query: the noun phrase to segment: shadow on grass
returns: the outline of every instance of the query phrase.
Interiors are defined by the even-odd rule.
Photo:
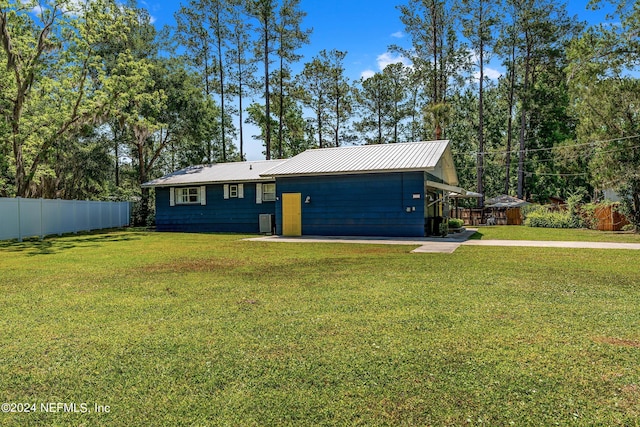
[[[482,240],[482,239],[484,236],[484,234],[480,231],[479,230],[474,233],[474,234],[469,237],[469,240]]]
[[[22,243],[16,240],[0,241],[0,250],[5,250],[11,252],[25,252],[27,256],[48,255],[53,254],[78,247],[94,247],[106,243],[139,240],[142,238],[131,233],[119,233],[125,229],[107,229],[75,234],[64,234],[61,236],[49,236],[42,240],[35,238],[25,239]],[[141,230],[133,230],[135,232]]]

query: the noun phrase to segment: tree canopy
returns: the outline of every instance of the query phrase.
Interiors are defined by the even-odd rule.
[[[623,193],[628,214],[640,223],[639,78],[640,53],[638,8],[624,1],[612,2],[616,12],[603,25],[589,26],[569,16],[564,5],[552,0],[509,0],[498,5],[482,0],[408,0],[397,5],[409,44],[388,47],[404,58],[365,78],[350,82],[344,70],[350,54],[339,46],[323,46],[315,57],[304,58],[298,50],[312,40],[313,32],[303,26],[304,11],[299,0],[190,0],[176,12],[174,28],[155,29],[147,11],[135,2],[51,0],[42,1],[0,0],[0,196],[109,199],[139,197],[145,207],[151,196],[139,188],[142,182],[191,164],[244,160],[246,148],[244,125],[250,123],[257,127],[265,158],[292,156],[307,148],[353,144],[390,143],[450,138],[462,187],[476,189],[489,197],[505,193],[544,203],[549,196],[567,197],[579,193],[597,200],[606,188]],[[504,74],[489,78],[485,70],[490,61],[504,65]],[[142,208],[139,221],[146,221],[148,208]],[[591,7],[598,8],[603,2],[591,1]]]

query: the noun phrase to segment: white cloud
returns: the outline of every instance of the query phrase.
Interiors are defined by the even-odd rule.
[[[491,68],[487,67],[484,71],[486,77],[492,80],[496,80],[500,77],[502,76],[502,72],[498,70]]]
[[[73,16],[77,16],[81,14],[83,10],[83,6],[86,4],[87,0],[69,0],[65,2],[60,2],[57,4],[58,12],[62,12]],[[46,9],[40,4],[32,6],[32,12],[36,15],[41,15]],[[28,0],[21,0],[21,3],[28,6],[33,4],[33,2]],[[49,6],[48,9],[52,9]]]
[[[366,80],[374,76],[376,71],[370,70],[369,69],[362,72],[361,73],[361,78],[364,80]]]
[[[389,52],[385,52],[377,57],[377,63],[380,70],[384,70],[385,67],[391,64],[400,63],[406,66],[412,65],[408,58],[401,55],[395,55]]]
[[[403,38],[404,36],[403,32],[402,31],[398,31],[391,34],[391,37],[396,38]]]
[[[392,52],[386,52],[379,55],[376,59],[378,71],[382,71],[387,66],[391,64],[400,63],[407,67],[411,67],[412,65],[409,59],[401,55],[390,53]],[[367,69],[361,72],[361,78],[365,80],[373,76],[377,72],[371,69]]]
[[[503,73],[500,71],[493,68],[488,67],[484,67],[484,77],[487,79],[491,80],[495,80],[499,79],[502,75]],[[479,72],[475,72],[474,74],[474,78],[476,81],[479,80],[480,76]]]

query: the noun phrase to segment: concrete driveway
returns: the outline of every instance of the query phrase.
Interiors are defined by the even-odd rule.
[[[297,237],[267,236],[245,239],[251,241],[276,242],[319,243],[348,243],[369,244],[414,245],[419,246],[411,253],[453,253],[460,245],[471,246],[532,247],[569,248],[610,249],[640,250],[640,243],[579,242],[561,241],[498,240],[468,240],[478,230],[474,229],[467,229],[463,232],[450,234],[446,237],[407,237],[396,237],[330,236],[303,236]]]

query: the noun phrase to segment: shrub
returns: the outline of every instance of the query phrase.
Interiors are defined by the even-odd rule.
[[[454,218],[450,218],[448,222],[448,228],[461,228],[464,224],[463,220]]]
[[[540,209],[528,213],[524,223],[527,226],[531,227],[554,228],[576,228],[576,222],[574,217],[567,211],[558,212],[554,212],[547,210]]]
[[[583,197],[579,195],[574,195],[569,197],[564,210],[553,210],[545,206],[537,205],[531,205],[524,207],[523,212],[525,218],[524,225],[531,227],[554,228],[581,228],[585,226],[585,222],[583,218],[579,204]]]

